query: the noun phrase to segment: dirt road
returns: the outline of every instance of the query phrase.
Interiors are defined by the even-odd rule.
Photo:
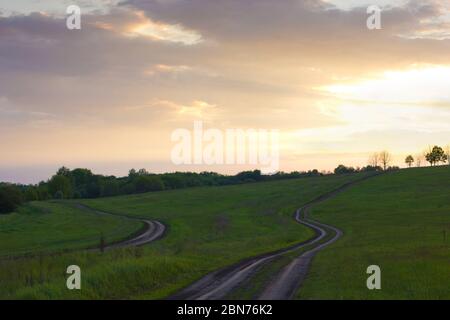
[[[302,254],[283,269],[263,291],[260,295],[260,299],[290,299],[306,276],[311,260],[316,253],[337,240],[342,236],[342,231],[334,227],[309,219],[307,215],[312,206],[327,200],[335,196],[355,184],[374,176],[370,175],[355,181],[347,183],[336,189],[328,193],[324,194],[297,210],[294,216],[297,222],[313,229],[315,234],[312,238],[308,240],[290,247],[241,261],[231,266],[212,272],[169,298],[170,299],[203,300],[209,300],[222,299],[245,280],[249,278],[263,265],[270,262],[277,257],[302,248],[308,247],[308,251]]]
[[[111,215],[127,219],[140,221],[144,223],[145,227],[136,234],[131,236],[127,239],[110,244],[107,244],[104,248],[105,251],[110,249],[144,245],[154,241],[164,236],[166,229],[165,225],[158,221],[154,220],[150,220],[121,215],[102,211],[95,209],[89,207],[85,205],[77,203],[76,207],[82,210],[87,210],[94,213],[101,215]],[[99,250],[99,248],[95,248],[91,250]]]
[[[265,289],[258,299],[262,300],[284,300],[291,299],[305,278],[312,259],[316,253],[331,244],[337,241],[342,235],[342,231],[334,227],[315,221],[306,218],[308,212],[312,205],[312,204],[296,210],[296,220],[300,223],[314,229],[319,232],[321,236],[314,241],[318,245],[302,254],[285,267]],[[328,239],[325,241],[319,241],[323,239]]]

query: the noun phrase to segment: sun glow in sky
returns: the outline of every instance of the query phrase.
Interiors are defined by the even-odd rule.
[[[450,93],[449,89],[450,77],[450,66],[430,66],[426,67],[414,67],[410,69],[399,71],[385,71],[379,76],[373,79],[365,80],[350,84],[339,84],[322,87],[322,89],[332,94],[341,99],[345,99],[389,103],[397,103],[450,104]]]
[[[418,154],[429,145],[448,145],[450,140],[450,4],[446,1],[431,0],[419,1],[263,0],[232,1],[224,0],[168,1],[150,0],[40,1],[4,1],[0,6],[0,141],[3,152],[0,158],[0,181],[36,182],[46,178],[61,166],[93,168],[98,173],[124,175],[132,167],[144,167],[153,172],[193,170],[208,170],[229,173],[250,169],[242,166],[210,166],[178,167],[171,163],[171,133],[178,128],[192,129],[194,121],[202,120],[206,129],[276,129],[280,131],[280,170],[331,170],[340,163],[356,166],[366,166],[369,153],[388,149],[394,156],[394,164],[402,167],[406,154]],[[82,9],[82,29],[74,31],[65,29],[65,7],[77,3]],[[370,4],[382,5],[382,30],[367,30],[365,6]]]

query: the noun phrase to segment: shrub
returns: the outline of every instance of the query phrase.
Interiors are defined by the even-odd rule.
[[[23,202],[23,196],[21,192],[17,187],[13,186],[3,186],[1,187],[0,188],[0,214],[3,214],[12,212],[16,210],[18,206],[20,206]]]

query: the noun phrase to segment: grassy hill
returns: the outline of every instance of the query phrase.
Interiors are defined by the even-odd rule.
[[[107,243],[127,238],[131,234],[137,232],[143,226],[140,222],[107,215],[98,215],[59,202],[33,202],[22,207],[15,213],[8,215],[0,215],[0,257],[28,254],[46,253],[63,250],[85,248],[91,246],[98,246],[102,235]]]
[[[104,254],[82,252],[0,261],[0,268],[6,272],[0,273],[0,298],[159,298],[164,297],[211,271],[250,256],[285,247],[309,238],[313,231],[294,222],[292,215],[295,209],[321,194],[336,188],[346,182],[360,177],[360,175],[344,175],[308,178],[220,187],[205,187],[82,201],[93,208],[115,213],[161,220],[169,227],[166,237],[155,243],[142,248],[113,250]],[[82,271],[83,290],[77,292],[66,290],[64,271],[69,264],[78,264]],[[25,234],[11,232],[8,236],[11,242],[19,242]],[[84,238],[80,230],[82,225],[71,230],[67,229],[65,237],[71,234]],[[54,226],[44,222],[40,227],[42,236],[46,227],[50,233]],[[65,218],[54,213],[54,219]],[[27,219],[23,219],[21,224],[27,224]]]
[[[393,172],[370,179],[358,185],[313,209],[313,218],[334,225],[344,231],[344,236],[337,242],[319,254],[313,261],[309,275],[298,294],[298,298],[305,299],[450,299],[450,166],[429,168],[417,168]],[[381,290],[368,290],[366,286],[366,268],[372,264],[381,266]]]
[[[67,299],[97,299],[164,298],[209,272],[251,256],[285,247],[311,237],[313,231],[297,224],[292,218],[294,210],[316,197],[352,180],[361,178],[361,174],[320,177],[219,187],[206,187],[79,201],[94,208],[118,214],[160,220],[169,227],[165,238],[141,248],[116,249],[103,253],[81,251],[58,253],[63,249],[93,245],[101,229],[110,239],[123,236],[139,227],[139,223],[124,224],[121,218],[99,216],[75,209],[72,201],[60,203],[40,202],[24,208],[14,215],[1,217],[0,234],[0,252],[7,253],[40,252],[44,248],[54,254],[0,260],[0,298]],[[450,167],[436,167],[403,170],[384,174],[357,184],[336,197],[313,208],[313,218],[338,227],[344,231],[344,236],[314,258],[310,272],[297,297],[303,299],[449,299],[448,282],[450,278]],[[65,269],[72,264],[80,265],[82,272],[82,291],[68,291],[65,286]],[[367,267],[373,264],[380,265],[382,273],[382,291],[369,291],[366,287]],[[273,274],[293,257],[287,257],[270,266],[257,282],[264,283],[263,277]]]

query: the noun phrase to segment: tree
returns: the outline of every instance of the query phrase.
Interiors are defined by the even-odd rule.
[[[147,170],[144,168],[142,168],[138,170],[137,175],[141,176],[146,175],[148,175],[149,174]]]
[[[71,198],[72,194],[72,186],[70,180],[66,176],[60,175],[54,175],[48,183],[48,189],[50,194],[55,197],[57,192],[61,191],[63,198]],[[58,196],[60,196],[59,193]]]
[[[376,168],[377,167],[379,166],[379,154],[377,153],[373,153],[369,158],[368,164],[372,167]]]
[[[166,188],[173,189],[177,189],[186,187],[186,184],[182,176],[181,176],[177,174],[166,174],[162,176],[163,181]]]
[[[372,165],[368,165],[368,166],[362,168],[358,171],[364,172],[368,172],[381,171],[384,169],[379,166],[373,167]]]
[[[334,173],[337,174],[344,174],[353,173],[357,171],[352,167],[347,167],[344,165],[340,164],[339,166],[334,169]]]
[[[379,160],[380,160],[382,167],[383,165],[383,170],[386,170],[391,162],[392,158],[391,154],[390,153],[386,151],[382,151],[379,155]]]
[[[141,193],[153,191],[157,191],[164,190],[164,184],[161,178],[157,176],[138,176],[134,181],[135,188],[136,192]]]
[[[77,169],[72,170],[67,176],[71,175],[70,176],[75,187],[76,188],[89,184],[92,180],[94,176],[92,172],[88,169],[77,168]]]
[[[69,176],[71,172],[67,167],[63,166],[64,167],[59,168],[56,174],[57,175],[65,176]]]
[[[18,206],[20,206],[23,202],[23,196],[20,190],[16,186],[10,185],[6,185],[4,186],[0,186],[0,214],[3,214],[12,212],[16,210]]]
[[[64,199],[64,195],[62,191],[60,190],[59,190],[54,194],[53,198],[59,200],[60,200]]]
[[[237,174],[236,174],[235,178],[240,182],[251,182],[260,181],[261,179],[261,171],[259,170],[254,170],[252,171],[244,171]]]
[[[115,178],[114,178],[103,181],[101,187],[101,196],[114,196],[119,194],[119,184]]]
[[[413,162],[414,162],[414,159],[412,155],[408,155],[405,160],[405,163],[407,163],[408,167],[411,167]]]
[[[448,157],[447,156],[442,148],[438,146],[434,146],[426,155],[425,157],[428,162],[429,162],[432,167],[440,162],[447,162]]]
[[[420,153],[416,155],[415,158],[416,165],[417,167],[421,167],[422,163],[424,162],[425,158],[423,153]]]
[[[34,201],[39,200],[39,195],[36,188],[32,186],[30,186],[26,188],[24,194],[25,201]]]
[[[137,175],[137,173],[135,169],[133,168],[129,170],[128,178],[132,179],[136,177]]]

